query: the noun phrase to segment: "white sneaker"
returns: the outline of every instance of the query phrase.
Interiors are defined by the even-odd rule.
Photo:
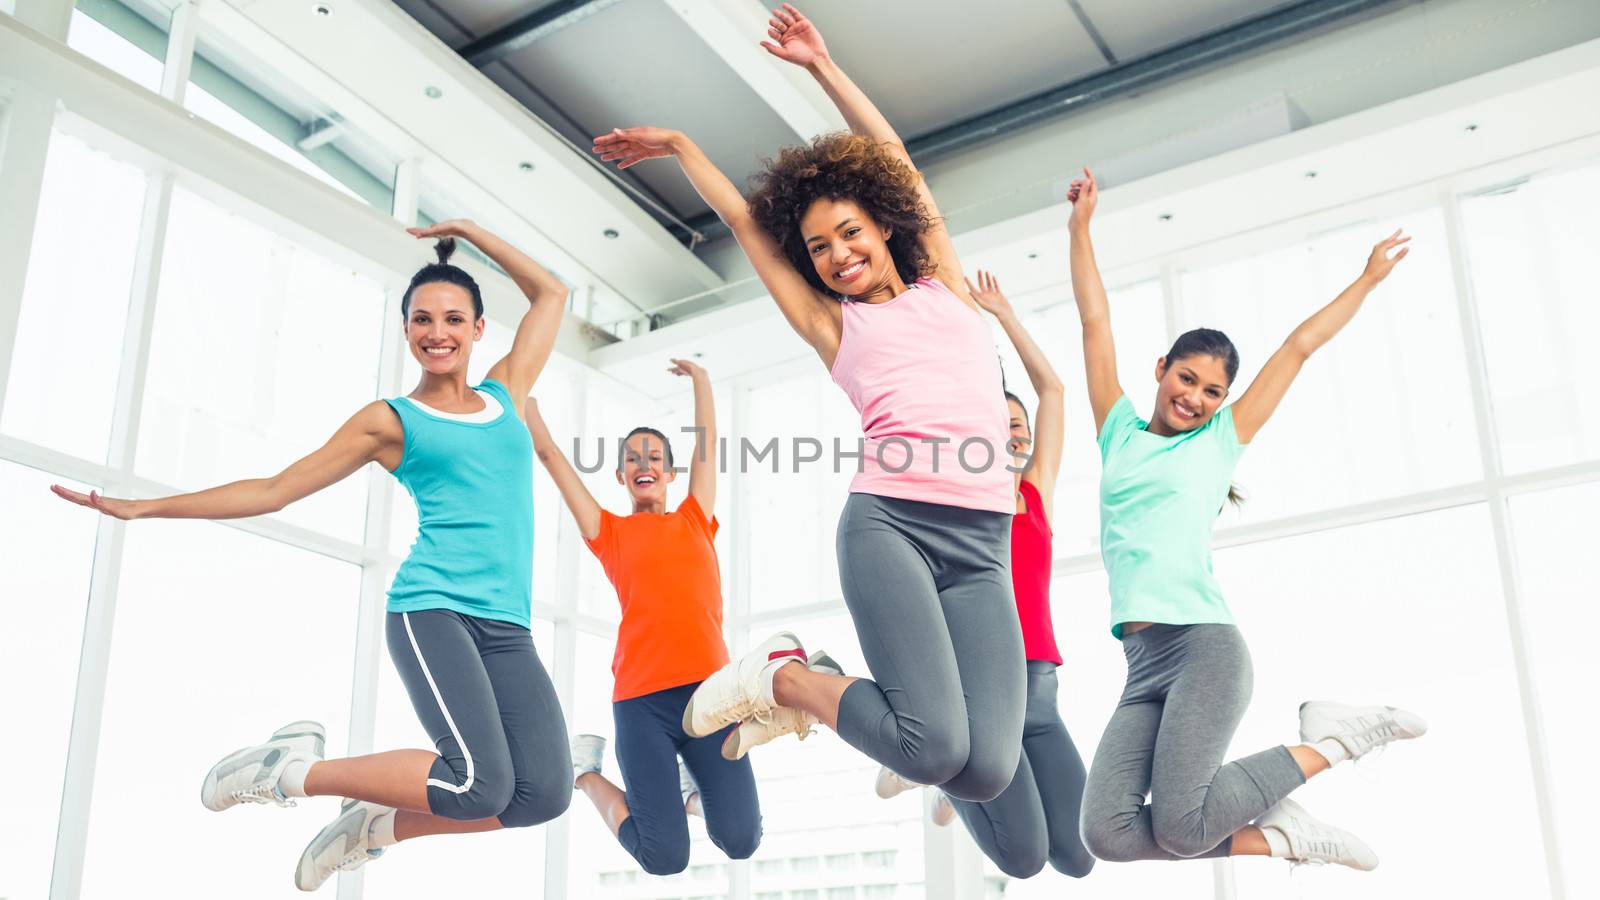
[[[732,761],[742,758],[752,749],[787,734],[796,733],[802,741],[812,733],[812,726],[819,724],[816,717],[797,709],[776,706],[766,720],[754,718],[745,721],[724,740],[721,751],[724,758]],[[843,675],[842,667],[824,651],[818,651],[806,659],[808,668],[819,673]]]
[[[283,807],[297,806],[295,801],[284,796],[278,789],[279,780],[285,768],[293,761],[317,762],[324,757],[325,735],[323,727],[315,721],[297,721],[275,731],[266,743],[237,751],[225,757],[210,770],[203,781],[201,799],[204,806],[212,811],[220,811],[241,803],[273,803]]]
[[[704,680],[691,696],[683,714],[682,727],[690,737],[702,737],[713,734],[729,724],[754,718],[769,719],[777,705],[771,695],[769,671],[792,660],[804,663],[806,655],[797,637],[791,632],[781,632],[769,638],[737,661],[731,662]]]
[[[1300,706],[1300,737],[1303,742],[1311,743],[1330,738],[1337,740],[1355,760],[1374,749],[1394,741],[1419,737],[1426,733],[1427,725],[1421,717],[1408,711],[1386,706],[1352,706],[1323,701],[1308,701]]]
[[[703,806],[700,796],[698,786],[688,768],[680,758],[678,764],[680,791],[686,813],[693,816],[704,817]]]
[[[938,791],[937,796],[930,814],[930,819],[935,826],[944,827],[949,826],[956,816],[956,811],[947,794],[942,791]]]
[[[583,774],[591,772],[600,774],[606,742],[605,737],[589,734],[577,734],[570,739],[570,748],[575,779]]]
[[[881,766],[875,782],[875,791],[880,798],[890,799],[904,792],[925,786],[903,777],[886,766]]]
[[[340,815],[317,834],[303,852],[295,872],[295,886],[303,891],[315,891],[335,872],[353,870],[382,855],[383,850],[370,847],[370,829],[374,818],[393,812],[392,808],[366,802],[346,799],[342,804]]]
[[[1288,859],[1297,864],[1337,864],[1364,871],[1370,871],[1378,866],[1378,857],[1370,847],[1354,835],[1312,818],[1301,806],[1285,798],[1261,816],[1254,824],[1260,829],[1276,829],[1286,840],[1290,849]]]

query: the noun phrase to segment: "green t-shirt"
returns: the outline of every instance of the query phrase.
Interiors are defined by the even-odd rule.
[[[1231,406],[1218,411],[1203,427],[1170,438],[1146,431],[1147,422],[1138,416],[1126,394],[1108,412],[1098,438],[1102,456],[1101,501],[1101,551],[1110,586],[1112,634],[1120,640],[1122,623],[1140,621],[1168,624],[1233,624],[1233,619],[1213,574],[1210,546],[1213,525],[1227,497],[1233,471],[1244,449],[1235,432]]]

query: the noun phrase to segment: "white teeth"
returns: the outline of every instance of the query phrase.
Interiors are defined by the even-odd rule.
[[[853,275],[865,266],[863,261],[851,265],[839,271],[839,277],[843,278]]]
[[[446,355],[453,351],[453,348],[424,348],[425,353],[430,355],[441,356]]]

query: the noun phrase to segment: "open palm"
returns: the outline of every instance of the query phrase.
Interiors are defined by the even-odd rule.
[[[607,134],[598,136],[593,141],[593,152],[598,153],[603,161],[617,161],[618,168],[625,169],[645,160],[675,155],[671,142],[678,132],[656,127],[637,127],[625,129],[615,129]]]
[[[769,22],[769,35],[774,41],[762,41],[761,46],[774,56],[796,65],[805,66],[821,58],[827,57],[828,52],[821,36],[814,24],[790,4],[784,3],[780,9],[775,9]]]

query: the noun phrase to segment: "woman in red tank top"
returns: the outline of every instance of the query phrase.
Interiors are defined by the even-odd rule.
[[[1049,601],[1052,555],[1051,511],[1063,444],[1063,384],[990,274],[981,270],[971,296],[988,312],[995,316],[1016,348],[1039,401],[1035,422],[1018,396],[1006,390],[1015,463],[1016,513],[1012,523],[1011,572],[1027,662],[1027,693],[1022,756],[1011,784],[993,801],[973,802],[941,796],[939,806],[953,806],[984,853],[1006,874],[1023,879],[1039,873],[1047,862],[1062,874],[1083,878],[1095,864],[1080,838],[1079,813],[1087,770],[1061,719],[1058,707],[1056,669],[1063,662],[1055,640]],[[879,776],[879,795],[891,795],[906,785],[885,768]],[[936,807],[934,822],[947,825],[951,817]]]

